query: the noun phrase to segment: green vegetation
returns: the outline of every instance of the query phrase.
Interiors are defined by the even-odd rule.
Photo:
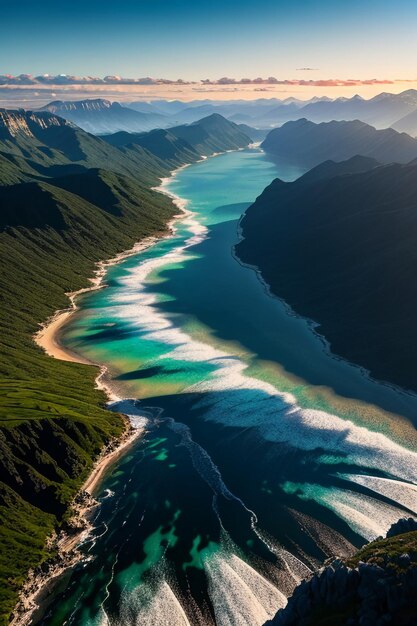
[[[286,301],[295,311],[319,324],[318,330],[329,342],[332,352],[369,370],[373,377],[417,391],[416,363],[417,359],[417,327],[415,323],[417,300],[417,284],[415,278],[417,263],[417,159],[408,165],[394,164],[376,167],[373,159],[357,156],[345,162],[326,161],[290,184],[277,179],[268,186],[246,212],[241,224],[244,239],[237,245],[237,253],[243,261],[257,266],[272,292]],[[324,136],[322,145],[328,145]]]
[[[0,538],[0,612],[4,624],[16,600],[16,593],[23,582],[28,568],[37,565],[49,555],[44,546],[46,536],[58,525],[69,503],[90,471],[94,459],[108,440],[121,434],[124,427],[120,417],[102,408],[105,400],[103,394],[94,389],[95,368],[59,361],[48,357],[33,343],[32,336],[40,324],[57,309],[69,306],[65,293],[88,285],[87,278],[93,274],[95,262],[130,247],[133,242],[152,233],[160,232],[174,211],[169,199],[146,189],[132,178],[108,171],[85,169],[82,174],[0,188],[1,265],[2,271],[0,415]],[[108,164],[120,169],[120,162],[108,160]],[[94,161],[90,154],[84,161]],[[155,168],[154,181],[160,172]]]
[[[243,131],[240,127],[217,114],[213,114],[192,124],[174,127],[167,130],[156,129],[148,133],[136,134],[121,132],[104,137],[113,146],[131,148],[140,146],[150,152],[156,157],[173,166],[177,166],[196,161],[203,156],[207,156],[215,152],[242,148],[247,146],[251,141],[250,136]]]
[[[69,504],[90,471],[94,460],[109,440],[120,435],[124,427],[121,416],[104,409],[104,394],[94,388],[96,368],[49,358],[33,341],[33,334],[54,311],[69,306],[65,293],[87,286],[97,261],[114,256],[145,236],[165,232],[167,221],[176,211],[170,199],[151,190],[161,177],[168,175],[171,166],[138,144],[116,147],[79,129],[50,113],[9,112],[0,110],[0,213],[1,277],[0,354],[0,624],[6,624],[28,570],[42,563],[50,554],[45,547],[45,538],[62,522]]]
[[[349,567],[357,567],[360,561],[370,563],[374,563],[382,567],[389,567],[393,570],[400,572],[408,567],[417,565],[417,531],[413,531],[374,541],[364,547],[346,562]],[[410,557],[409,561],[403,560],[399,557],[406,554]]]

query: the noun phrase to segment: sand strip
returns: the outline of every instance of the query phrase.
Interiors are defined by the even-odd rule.
[[[126,415],[126,430],[118,440],[111,442],[103,451],[95,463],[92,471],[71,506],[73,515],[69,523],[72,527],[70,532],[61,531],[59,535],[48,538],[47,544],[51,551],[56,551],[57,556],[36,570],[29,571],[27,580],[19,595],[19,600],[12,615],[10,626],[28,626],[41,604],[43,609],[47,607],[57,581],[83,560],[89,560],[78,549],[81,543],[87,539],[93,529],[89,521],[89,514],[99,503],[94,499],[93,495],[105,472],[133,442],[146,432],[145,427],[134,428]],[[45,322],[33,337],[34,341],[50,356],[61,360],[100,367],[100,371],[96,378],[96,387],[104,391],[110,402],[121,400],[115,394],[106,380],[107,367],[92,362],[62,346],[59,340],[60,332],[70,317],[77,309],[76,299],[81,294],[105,287],[104,278],[109,267],[121,262],[125,259],[146,249],[163,237],[175,236],[175,222],[191,213],[185,208],[188,202],[165,188],[175,175],[190,164],[186,164],[172,171],[169,177],[161,179],[161,184],[153,189],[171,198],[179,211],[167,224],[167,233],[159,236],[150,236],[137,243],[129,250],[121,253],[110,260],[98,262],[94,277],[90,279],[91,286],[66,294],[71,302],[68,309],[58,311]],[[211,157],[202,157],[201,161]],[[221,153],[214,153],[213,157]]]

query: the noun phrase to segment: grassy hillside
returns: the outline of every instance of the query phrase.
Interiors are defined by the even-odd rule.
[[[252,142],[251,136],[243,131],[239,126],[217,114],[214,114],[188,125],[184,125],[173,127],[167,130],[156,129],[148,133],[136,134],[121,132],[102,137],[114,146],[130,150],[140,147],[157,158],[175,167],[186,163],[190,163],[215,152],[238,149],[245,147]]]
[[[148,133],[138,134],[133,134],[125,132],[121,132],[102,137],[107,141],[113,145],[120,147],[130,147],[139,146],[152,152],[155,156],[176,167],[188,162],[190,163],[196,161],[200,158],[199,154],[189,143],[182,139],[178,138],[170,130],[156,129]]]
[[[90,471],[94,459],[110,439],[121,434],[125,426],[119,416],[104,409],[104,394],[94,389],[95,368],[56,360],[46,356],[31,338],[40,326],[56,309],[69,306],[65,292],[86,286],[98,260],[113,256],[147,235],[162,232],[175,210],[169,199],[148,189],[161,177],[167,175],[169,167],[138,146],[131,150],[116,148],[47,113],[40,116],[18,112],[8,115],[4,111],[0,117],[0,215],[1,278],[0,355],[0,624],[6,624],[28,569],[37,565],[50,555],[44,545],[46,536],[60,525],[69,503]]]
[[[16,600],[16,591],[23,582],[27,569],[45,558],[44,538],[62,517],[69,502],[87,475],[94,459],[108,440],[122,432],[123,424],[118,416],[103,409],[104,397],[94,389],[95,368],[61,362],[46,356],[30,339],[40,323],[57,309],[69,305],[64,293],[87,285],[86,277],[92,275],[95,262],[130,247],[135,240],[163,230],[165,222],[174,212],[169,200],[140,188],[132,179],[97,170],[83,175],[56,180],[56,185],[40,182],[0,189],[0,205],[6,209],[1,216],[2,311],[0,321],[1,336],[0,429],[0,606],[3,622]],[[98,206],[90,201],[95,192],[102,205]],[[121,195],[121,190],[127,191],[128,200]]]
[[[0,184],[11,184],[21,181],[37,180],[70,174],[77,174],[92,168],[101,168],[132,177],[144,185],[156,184],[160,175],[169,174],[170,166],[137,144],[130,149],[126,147],[117,148],[99,138],[89,134],[66,121],[50,113],[24,114],[20,113],[21,119],[17,116],[17,112],[10,112],[7,119],[5,110],[0,109]]]
[[[177,210],[168,198],[150,189],[179,162],[160,150],[157,136],[142,135],[144,144],[115,145],[89,134],[50,112],[35,113],[0,109],[0,248],[1,252],[0,375],[0,624],[6,624],[28,570],[49,556],[44,540],[51,531],[58,528],[72,499],[90,471],[94,460],[110,439],[121,434],[124,428],[122,417],[104,409],[105,396],[94,388],[95,368],[56,360],[45,355],[31,339],[41,324],[57,309],[69,306],[65,293],[88,285],[97,261],[114,256],[145,236],[165,232],[166,222]],[[197,160],[203,154],[175,137],[175,141],[182,146],[181,163]],[[213,135],[211,152],[223,150],[224,142]]]

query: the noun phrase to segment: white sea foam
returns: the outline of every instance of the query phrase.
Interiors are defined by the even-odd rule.
[[[208,591],[213,605],[217,626],[260,626],[273,617],[279,609],[286,605],[287,599],[285,595],[263,576],[247,563],[228,549],[221,549],[220,552],[204,557],[204,570],[207,577]],[[113,626],[191,626],[179,598],[163,576],[158,581],[161,571],[155,571],[153,578],[133,588],[126,588],[122,593],[119,608],[119,615],[117,619],[112,618],[107,622]],[[200,613],[199,607],[194,607],[192,600],[187,607],[196,618]],[[197,619],[198,623],[212,623],[209,621]]]
[[[402,516],[402,510],[396,507],[359,493],[332,487],[328,488],[315,484],[305,483],[295,485],[296,490],[302,498],[315,500],[332,510],[340,517],[346,521],[353,530],[369,541],[379,536],[385,536],[390,526]],[[295,491],[294,486],[287,482],[283,489]]]
[[[85,626],[110,626],[111,623],[109,618],[103,607],[100,607],[100,608],[96,616],[93,618],[88,619],[84,622]]]
[[[202,241],[207,235],[207,230],[190,212],[184,221],[190,235],[185,241],[163,256],[145,260],[120,280],[121,285],[114,297],[114,314],[142,331],[142,338],[158,342],[167,348],[167,352],[155,360],[185,361],[191,363],[210,363],[214,369],[213,373],[184,391],[201,394],[196,406],[204,409],[204,418],[228,426],[256,429],[258,435],[267,441],[285,443],[295,448],[307,451],[318,450],[345,457],[347,461],[356,465],[385,472],[401,480],[417,483],[417,454],[391,440],[388,436],[355,424],[351,421],[323,411],[301,408],[292,394],[281,392],[272,385],[245,374],[248,364],[242,359],[223,350],[193,338],[176,325],[176,319],[158,308],[159,295],[147,291],[147,279],[153,272],[173,263],[183,263],[189,254],[189,248]],[[342,498],[343,490],[329,490],[326,499],[327,506],[336,497],[335,510],[365,537],[380,534],[400,511],[378,503],[376,499],[366,499],[354,494]],[[358,496],[362,504],[367,503],[364,511],[359,505]]]
[[[398,503],[417,514],[417,486],[396,480],[366,475],[346,474],[339,474],[341,477],[361,485]]]
[[[291,513],[307,533],[325,554],[329,557],[350,557],[357,549],[339,533],[325,524],[300,511],[289,509]],[[306,578],[305,574],[302,578]]]
[[[148,259],[129,271],[128,275],[121,279],[122,287],[114,297],[115,303],[123,303],[123,307],[116,307],[114,313],[139,328],[145,333],[144,338],[172,347],[162,358],[197,363],[209,363],[216,368],[213,374],[204,380],[189,387],[186,391],[210,394],[208,398],[202,395],[201,406],[207,407],[205,418],[227,425],[241,427],[256,427],[260,435],[267,440],[287,443],[299,449],[310,450],[318,449],[345,454],[355,464],[388,471],[393,475],[411,482],[417,482],[417,454],[392,441],[385,435],[354,424],[353,422],[322,411],[300,408],[292,394],[279,392],[273,385],[246,375],[247,364],[237,357],[203,342],[195,340],[158,308],[158,295],[145,292],[147,276],[155,270],[173,262],[182,262],[186,256],[187,248],[195,244],[194,236],[164,256],[153,259]],[[197,240],[201,241],[206,235],[207,229],[190,216],[188,220],[190,228],[198,232]],[[230,391],[246,392],[239,402]]]
[[[161,580],[157,586],[145,583],[139,586],[135,590],[125,591],[122,595],[120,605],[120,619],[114,622],[114,626],[191,626],[181,605],[175,594],[169,585],[165,580]]]
[[[306,564],[285,549],[272,537],[263,530],[255,527],[254,530],[259,539],[267,546],[271,553],[275,554],[277,558],[276,566],[280,571],[284,570],[287,575],[292,579],[294,583],[298,583],[309,576],[312,571]]]
[[[209,595],[214,607],[217,626],[260,626],[273,617],[278,610],[286,605],[287,599],[281,592],[255,570],[234,554],[230,555],[217,554],[207,559],[204,565],[208,580]]]
[[[109,407],[127,416],[133,429],[138,430],[144,430],[148,424],[150,419],[150,415],[146,413],[140,405],[137,400],[131,399],[126,399],[124,400],[118,400],[108,403]]]

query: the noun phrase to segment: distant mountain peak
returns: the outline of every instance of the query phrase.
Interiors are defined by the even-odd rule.
[[[213,113],[192,123],[194,125],[202,125],[206,123],[219,122],[227,122],[231,124],[233,124],[233,122],[229,122],[225,117],[218,113]]]
[[[59,100],[51,102],[40,110],[47,111],[60,116],[72,122],[84,130],[93,134],[107,134],[120,131],[135,132],[143,132],[148,131],[160,125],[164,118],[160,114],[140,112],[116,102],[101,98],[95,98],[76,101],[65,101]]]
[[[64,101],[60,100],[54,101],[45,106],[40,110],[44,111],[48,111],[53,113],[57,113],[65,111],[97,111],[110,109],[115,105],[122,106],[118,103],[113,103],[106,99],[99,98],[95,99],[89,99],[77,101]]]

